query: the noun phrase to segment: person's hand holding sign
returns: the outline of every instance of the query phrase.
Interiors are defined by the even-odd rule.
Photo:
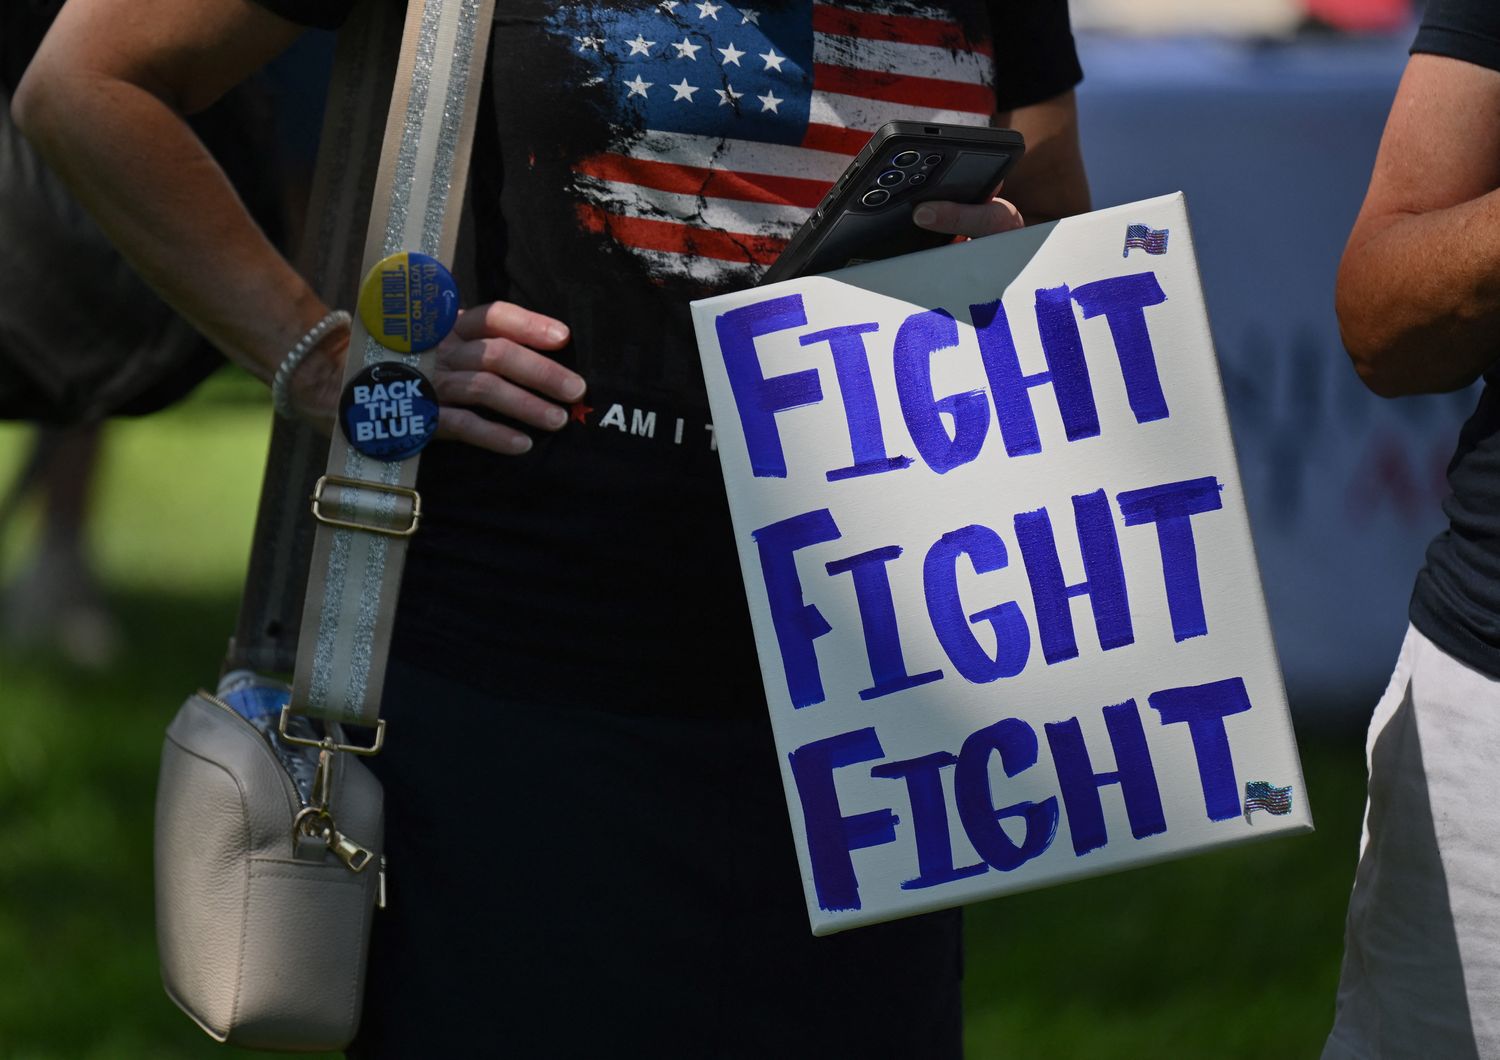
[[[569,329],[559,321],[508,302],[495,301],[462,311],[453,329],[438,346],[428,374],[442,404],[436,437],[463,442],[509,456],[527,452],[534,444],[527,432],[487,418],[480,410],[493,412],[529,427],[555,432],[567,423],[568,413],[563,404],[578,400],[587,388],[584,379],[541,351],[557,351],[569,342]],[[291,377],[290,394],[293,409],[325,431],[331,430],[339,402],[348,331],[331,338]]]

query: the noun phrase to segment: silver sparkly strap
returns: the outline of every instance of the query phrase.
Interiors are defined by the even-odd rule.
[[[357,4],[338,37],[297,267],[330,306],[355,304],[363,246],[356,233],[367,227],[383,136],[384,121],[400,51],[403,12],[386,3]],[[290,674],[294,669],[316,523],[307,519],[307,498],[325,464],[327,436],[301,422],[274,417],[238,620],[223,669]]]
[[[450,263],[455,246],[494,0],[410,0],[363,257],[365,272],[393,252],[416,251]],[[317,528],[293,686],[294,711],[356,724],[373,724],[377,718],[394,610],[404,562],[406,538],[390,528],[406,525],[406,510],[414,503],[418,458],[384,463],[357,452],[335,429],[329,450],[328,477],[340,482],[345,506],[375,527],[368,530],[321,523]],[[356,315],[345,367],[345,384],[366,367],[382,361],[398,361],[426,372],[434,355],[396,355],[376,342]],[[350,483],[369,482],[372,488],[362,492]]]

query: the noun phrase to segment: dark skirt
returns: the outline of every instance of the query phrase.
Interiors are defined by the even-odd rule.
[[[389,908],[377,912],[361,1030],[351,1057],[444,1055],[722,1057],[958,1056],[961,1052],[961,920],[956,910],[815,938],[810,933],[770,727],[763,721],[651,717],[513,701],[393,660],[386,685],[387,749],[371,762],[386,787]]]

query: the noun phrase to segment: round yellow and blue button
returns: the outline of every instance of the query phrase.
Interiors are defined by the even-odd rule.
[[[387,462],[401,461],[415,455],[427,444],[437,429],[439,406],[435,388],[422,373],[396,360],[369,365],[347,384],[342,395],[339,411],[339,425],[352,447],[364,455]]]
[[[372,268],[363,280],[358,297],[358,312],[370,336],[387,349],[401,353],[420,353],[437,345],[452,328],[458,316],[459,300],[457,286],[449,270],[436,259],[418,252],[398,252],[383,259]]]

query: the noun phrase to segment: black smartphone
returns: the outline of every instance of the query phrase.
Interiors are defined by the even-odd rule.
[[[759,281],[764,284],[939,246],[952,241],[952,236],[920,228],[911,221],[912,210],[919,202],[935,200],[977,203],[989,200],[1025,149],[1022,135],[1012,129],[897,121],[881,125]]]

